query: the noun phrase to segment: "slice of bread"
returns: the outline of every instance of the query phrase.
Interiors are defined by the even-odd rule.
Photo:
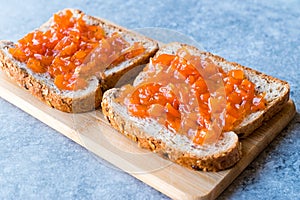
[[[103,113],[113,127],[129,138],[138,143],[140,147],[145,148],[159,154],[161,156],[189,168],[197,169],[201,169],[205,171],[219,171],[233,166],[241,157],[240,144],[237,135],[233,132],[226,132],[221,140],[214,144],[210,145],[196,145],[188,138],[184,135],[174,133],[163,126],[156,121],[150,118],[140,118],[132,116],[124,105],[117,103],[116,99],[120,93],[120,88],[114,88],[105,92],[102,101],[102,109]]]
[[[109,36],[115,32],[119,33],[131,46],[135,42],[141,42],[145,50],[142,54],[130,59],[126,60],[118,65],[117,66],[109,67],[99,76],[95,76],[91,77],[86,88],[81,90],[74,91],[60,90],[55,86],[54,81],[49,75],[48,73],[40,74],[35,73],[30,69],[25,64],[14,59],[8,51],[9,48],[14,47],[15,43],[8,41],[0,41],[0,66],[2,70],[22,87],[31,92],[32,94],[52,107],[65,112],[83,112],[92,110],[100,106],[103,91],[104,91],[115,86],[119,79],[123,74],[137,66],[147,63],[150,57],[154,55],[158,48],[157,42],[151,39],[102,19],[90,16],[84,14],[83,20],[84,19],[88,25],[98,25],[102,27],[107,35]],[[64,13],[69,10],[73,13],[73,17],[78,17],[82,13],[80,10],[72,9],[67,9],[57,12],[57,14]],[[53,16],[48,21],[36,30],[46,31],[49,28],[53,21]]]
[[[161,54],[175,54],[177,50],[183,47],[187,48],[192,55],[197,55],[203,58],[208,58],[215,64],[220,67],[226,72],[236,69],[242,69],[247,79],[254,83],[256,87],[255,90],[259,93],[265,93],[265,98],[267,102],[267,106],[264,110],[252,113],[244,118],[242,122],[232,130],[240,136],[238,137],[245,137],[252,133],[256,129],[265,121],[269,119],[282,109],[285,103],[289,100],[290,85],[286,82],[246,67],[234,62],[230,62],[221,57],[212,54],[208,52],[203,52],[192,46],[175,42],[164,46],[155,54],[154,58],[159,56]],[[135,86],[142,82],[147,75],[143,70],[135,80],[133,84]]]
[[[222,58],[207,52],[202,52],[194,47],[188,45],[177,43],[171,43],[164,46],[156,53],[155,57],[163,53],[172,54],[176,54],[177,50],[184,46],[188,50],[190,54],[199,56],[204,58],[208,57],[225,71],[233,69],[242,69],[248,79],[255,83],[257,92],[265,92],[265,96],[267,103],[266,109],[251,114],[246,117],[243,122],[236,127],[232,131],[223,133],[221,138],[215,143],[211,144],[196,145],[185,135],[172,132],[152,118],[141,118],[133,116],[128,112],[127,107],[123,104],[118,102],[117,99],[121,93],[121,89],[115,88],[109,90],[104,93],[102,103],[102,109],[103,113],[113,127],[131,139],[137,142],[140,147],[148,149],[172,161],[189,168],[200,169],[206,171],[216,171],[223,170],[232,166],[241,159],[241,148],[237,133],[244,136],[248,135],[261,125],[263,121],[270,118],[281,109],[289,97],[289,85],[285,82],[240,65],[236,63],[229,62]],[[132,85],[137,85],[147,76],[147,72],[141,72]]]

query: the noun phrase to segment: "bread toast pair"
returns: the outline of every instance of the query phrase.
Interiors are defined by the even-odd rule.
[[[245,137],[249,135],[265,121],[269,119],[277,113],[289,99],[289,87],[288,83],[240,65],[236,63],[229,62],[222,58],[207,52],[203,52],[191,46],[178,43],[173,43],[165,45],[158,50],[158,42],[101,19],[90,16],[84,15],[84,18],[88,24],[95,25],[102,27],[108,35],[116,32],[121,34],[131,45],[135,42],[141,42],[146,51],[143,54],[123,62],[116,66],[109,67],[99,76],[91,76],[88,81],[88,85],[85,89],[74,91],[67,91],[58,89],[54,83],[54,80],[46,73],[42,74],[34,72],[23,63],[13,58],[8,49],[17,45],[10,41],[0,41],[0,66],[2,70],[22,87],[30,92],[35,96],[52,107],[65,112],[84,112],[92,110],[102,105],[102,109],[103,113],[113,127],[137,143],[140,147],[148,149],[183,166],[194,169],[208,171],[217,171],[226,169],[232,166],[240,160],[241,156],[241,146],[239,141],[239,137]],[[204,58],[208,58],[216,65],[226,72],[233,70],[242,70],[247,78],[255,84],[255,89],[257,93],[264,93],[264,97],[266,101],[266,107],[262,110],[247,115],[242,122],[235,126],[231,131],[223,132],[221,137],[214,143],[199,145],[195,144],[186,135],[177,133],[167,128],[150,117],[146,118],[135,117],[128,110],[126,106],[117,100],[122,92],[120,88],[113,88],[122,76],[132,69],[139,65],[148,63],[151,57],[155,58],[162,54],[176,54],[176,50],[184,47],[190,54]],[[136,78],[133,85],[137,86],[146,76],[145,72],[141,72]],[[46,31],[53,22],[53,17],[37,30]],[[75,17],[82,14],[80,10],[69,9]],[[57,12],[58,14],[67,12],[65,10]]]

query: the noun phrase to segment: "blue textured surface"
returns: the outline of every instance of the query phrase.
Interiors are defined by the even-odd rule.
[[[73,0],[61,1],[32,0],[22,1],[13,0],[7,1],[1,0],[0,25],[0,39],[17,40],[25,34],[45,22],[54,12],[67,7],[78,8],[91,15],[102,17],[128,28],[159,27],[172,29],[193,37],[207,50],[226,58],[285,80],[291,84],[291,97],[300,108],[299,68],[300,52],[300,1],[225,1],[136,1],[132,0],[122,1],[77,1]],[[167,199],[167,197],[127,174],[113,167],[104,161],[97,158],[86,150],[45,125],[2,99],[0,99],[0,199]],[[300,161],[299,157],[300,141],[300,116],[298,113],[295,118],[290,124],[245,170],[221,195],[219,199],[300,199]]]

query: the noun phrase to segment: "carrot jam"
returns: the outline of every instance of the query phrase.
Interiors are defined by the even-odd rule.
[[[122,93],[118,100],[123,101],[132,115],[143,118],[150,117],[165,125],[168,129],[180,134],[185,134],[196,144],[200,144],[214,142],[220,137],[222,131],[227,131],[231,130],[243,120],[245,116],[251,113],[265,108],[266,102],[264,98],[264,94],[258,94],[255,90],[255,85],[247,79],[243,71],[239,69],[232,70],[227,72],[224,71],[209,59],[190,55],[188,51],[182,48],[178,50],[177,55],[162,54],[157,57],[152,59],[149,65],[144,69],[145,77],[142,82],[135,87],[127,85],[122,88]],[[217,125],[212,126],[213,123]]]
[[[142,54],[145,50],[141,43],[136,42],[130,45],[119,33],[115,32],[109,35],[98,25],[93,25],[87,24],[82,13],[75,16],[69,9],[64,13],[54,14],[52,23],[46,31],[37,30],[30,33],[18,41],[14,48],[9,49],[10,54],[16,59],[27,64],[27,65],[34,73],[48,73],[54,80],[55,85],[62,90],[75,90],[84,89],[87,85],[88,78],[94,75],[119,64],[122,62]]]

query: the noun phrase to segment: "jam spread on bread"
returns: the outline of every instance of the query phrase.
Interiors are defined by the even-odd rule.
[[[51,26],[44,31],[37,30],[28,34],[23,38],[18,41],[14,48],[10,48],[9,51],[15,59],[25,63],[34,73],[48,73],[54,80],[55,85],[61,90],[75,90],[84,89],[87,85],[87,81],[91,76],[102,72],[127,60],[142,54],[145,50],[141,43],[137,42],[131,44],[124,39],[119,33],[115,32],[109,35],[98,25],[89,25],[84,19],[83,14],[79,14],[78,16],[74,16],[70,10],[66,10],[65,14],[54,14]]]
[[[204,143],[215,142],[221,135],[213,136],[217,130],[211,130],[212,119],[214,112],[218,114],[217,122],[221,132],[231,130],[244,119],[244,117],[252,112],[264,109],[266,104],[263,94],[258,94],[255,90],[255,85],[247,79],[243,71],[238,69],[226,72],[216,65],[208,58],[202,58],[190,54],[186,49],[182,48],[177,51],[176,55],[162,54],[152,59],[148,65],[144,70],[144,76],[142,81],[135,87],[127,85],[122,88],[122,92],[119,98],[119,102],[124,102],[128,110],[133,116],[145,118],[150,117],[165,125],[168,129],[180,134],[185,134],[196,144],[202,145]]]

